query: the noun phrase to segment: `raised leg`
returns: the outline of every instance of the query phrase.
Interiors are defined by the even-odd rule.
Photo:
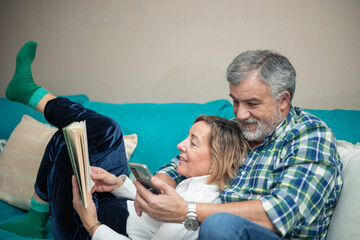
[[[35,84],[32,77],[31,65],[35,57],[37,44],[34,42],[30,41],[21,48],[17,56],[15,73],[6,90],[6,95],[8,99],[25,104],[44,113],[44,109],[48,101],[57,97],[41,87]],[[25,237],[31,237],[42,238],[44,234],[46,225],[49,215],[49,204],[41,198],[35,193],[31,201],[28,217],[23,220],[18,222],[9,222],[0,226],[0,228],[13,232]]]
[[[72,205],[72,186],[71,181],[72,169],[62,132],[59,130],[55,134],[47,147],[40,167],[35,186],[35,190],[42,200],[50,201],[50,210],[54,237],[60,239],[86,239],[88,235]],[[80,104],[72,102],[65,98],[57,98],[48,102],[45,109],[45,116],[48,121],[59,128],[63,127],[74,121],[86,120],[89,149],[90,165],[101,167],[115,175],[128,174],[127,162],[124,145],[122,132],[118,124],[112,119],[85,108]],[[125,234],[125,229],[127,214],[126,204],[124,199],[117,199],[108,193],[95,193],[93,198],[98,210],[99,220],[119,232]]]

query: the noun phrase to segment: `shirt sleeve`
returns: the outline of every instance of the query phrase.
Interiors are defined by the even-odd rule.
[[[179,239],[194,240],[198,239],[198,234],[199,230],[195,231],[188,231],[184,226],[182,223],[162,223],[160,227],[153,237],[150,239],[154,240],[173,239]]]
[[[111,192],[116,198],[125,198],[134,200],[136,195],[136,188],[131,180],[125,175],[122,175],[118,177],[122,180],[123,180],[123,184],[117,189]]]
[[[161,167],[155,174],[162,173],[164,173],[168,175],[178,184],[185,179],[186,179],[186,177],[179,174],[176,169],[179,163],[179,156],[173,158],[170,163]]]
[[[108,239],[115,240],[130,240],[130,238],[118,233],[107,226],[103,224],[102,223],[96,230],[93,235],[92,240],[110,240]]]
[[[281,232],[283,236],[294,227],[308,227],[321,212],[324,211],[324,206],[333,200],[335,205],[340,189],[336,189],[341,173],[341,166],[334,142],[336,142],[330,130],[323,126],[313,126],[310,128],[306,128],[302,131],[298,130],[289,134],[285,142],[278,160],[275,165],[273,172],[278,172],[269,194],[261,197],[260,200],[265,210],[275,226]],[[330,221],[330,218],[326,220]]]

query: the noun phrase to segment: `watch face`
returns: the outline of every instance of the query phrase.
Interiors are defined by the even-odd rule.
[[[186,229],[192,231],[196,231],[198,229],[199,225],[199,223],[195,217],[187,217],[184,224]]]

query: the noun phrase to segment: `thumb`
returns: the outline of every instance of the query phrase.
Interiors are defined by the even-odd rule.
[[[173,188],[164,181],[156,177],[153,177],[152,176],[151,181],[155,187],[159,189],[163,194],[169,194],[174,191],[175,191],[174,188]]]
[[[80,197],[80,191],[78,186],[77,181],[74,175],[72,175],[72,185],[73,199],[81,198]]]

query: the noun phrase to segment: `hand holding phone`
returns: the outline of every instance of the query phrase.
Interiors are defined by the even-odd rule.
[[[153,193],[155,194],[159,194],[162,192],[152,184],[150,180],[153,175],[150,172],[146,164],[135,163],[129,162],[128,165],[131,171],[137,180],[144,186]]]

